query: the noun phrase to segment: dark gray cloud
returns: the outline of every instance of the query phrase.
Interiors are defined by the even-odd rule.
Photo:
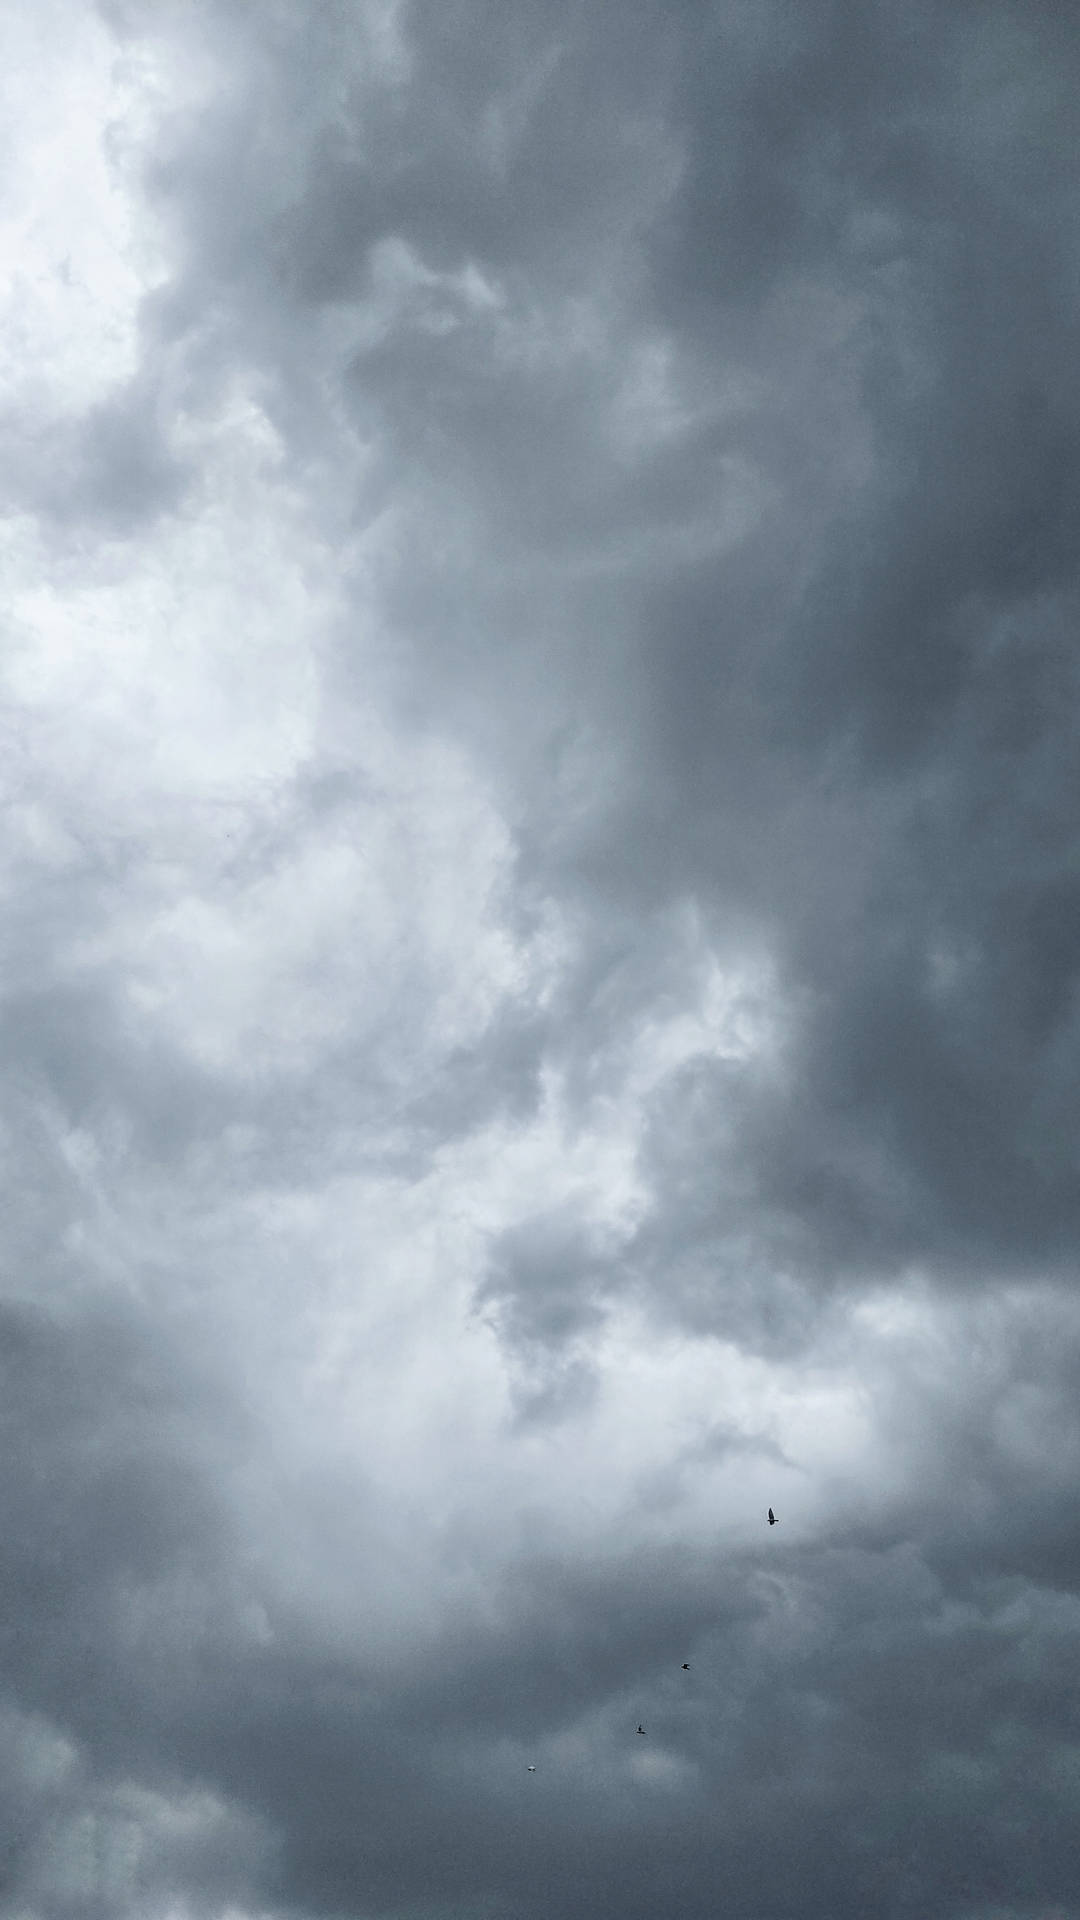
[[[18,1915],[380,1916],[747,1914],[1061,1920],[1077,1906],[1077,1161],[1077,615],[1076,30],[1050,6],[571,4],[177,8],[52,0],[7,60],[23,77],[7,236],[26,264],[10,290],[4,497],[12,583],[4,720],[3,1298],[0,1302],[0,1876]]]
[[[75,423],[45,425],[31,418],[11,418],[1,425],[7,468],[14,484],[8,501],[9,509],[35,511],[46,525],[62,530],[87,529],[116,537],[131,536],[149,519],[178,507],[188,478],[183,463],[169,450],[167,423],[161,420],[161,407],[149,383],[141,381],[128,390],[114,393]]]

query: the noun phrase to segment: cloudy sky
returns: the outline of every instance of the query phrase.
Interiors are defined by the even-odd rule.
[[[1080,656],[1080,31],[1047,0],[14,0],[0,12],[2,1047],[0,1274],[0,1907],[22,1920],[1071,1920],[1080,1914]]]

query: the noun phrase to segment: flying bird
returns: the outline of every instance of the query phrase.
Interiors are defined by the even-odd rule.
[[[682,1663],[682,1671],[689,1671],[689,1663]]]
[[[530,1772],[535,1772],[536,1770],[535,1766],[530,1764],[527,1770]]]
[[[771,1507],[768,1510],[768,1522],[770,1526],[777,1524],[776,1517]]]
[[[639,1735],[644,1735],[645,1731],[644,1727],[640,1724],[639,1724],[636,1730]]]

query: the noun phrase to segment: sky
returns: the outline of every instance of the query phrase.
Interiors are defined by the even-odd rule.
[[[1080,33],[1051,0],[112,0],[39,0],[0,9],[0,798],[0,1148],[0,1912],[20,1920],[1074,1920],[1080,1916],[1080,627]]]

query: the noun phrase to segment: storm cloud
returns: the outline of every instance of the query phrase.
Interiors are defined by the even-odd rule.
[[[1060,1920],[1079,1915],[1080,997],[1080,403],[1080,37],[1060,7],[965,4],[331,0],[325,5],[48,0],[4,24],[2,844],[0,1340],[0,1887],[17,1920],[392,1920],[742,1914],[757,1920]]]

